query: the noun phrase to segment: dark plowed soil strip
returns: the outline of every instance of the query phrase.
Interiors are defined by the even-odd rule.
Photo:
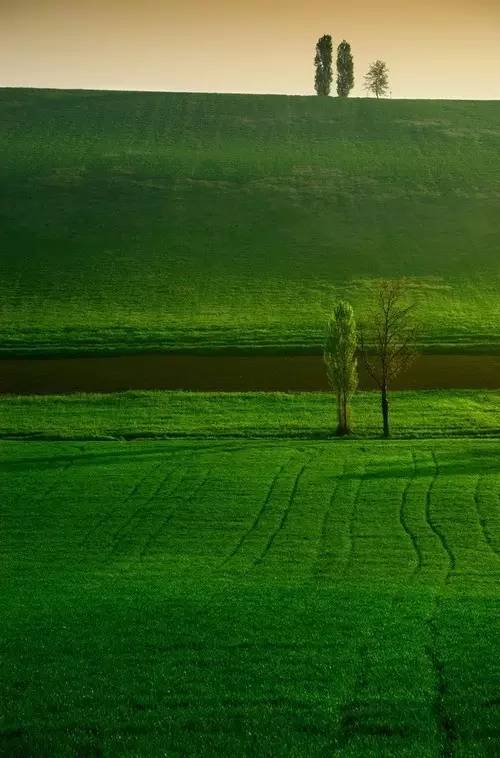
[[[55,394],[77,392],[111,392],[142,389],[151,389],[205,391],[320,391],[329,389],[321,356],[202,356],[143,354],[130,356],[33,359],[0,359],[0,393],[27,394]],[[394,389],[500,389],[500,356],[426,355],[419,357],[409,371],[394,382]],[[373,383],[360,366],[360,389],[374,389]]]

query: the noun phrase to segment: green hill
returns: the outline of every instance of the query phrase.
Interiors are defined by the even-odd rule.
[[[0,345],[3,352],[56,352],[202,348],[208,350],[313,350],[321,344],[325,317],[335,297],[345,293],[362,312],[373,278],[407,275],[421,300],[426,349],[463,351],[500,350],[500,102],[335,100],[306,97],[0,90],[0,255]]]

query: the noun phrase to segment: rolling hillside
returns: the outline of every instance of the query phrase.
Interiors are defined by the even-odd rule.
[[[363,311],[373,278],[407,275],[422,303],[422,319],[427,350],[500,351],[500,102],[329,100],[305,97],[0,90],[0,304],[0,349],[5,353],[55,353],[138,350],[315,350],[321,344],[325,318],[335,297],[344,293]]]

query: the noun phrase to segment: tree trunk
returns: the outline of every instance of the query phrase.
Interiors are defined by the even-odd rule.
[[[389,407],[387,387],[383,385],[381,392],[381,404],[383,423],[383,436],[387,439],[390,435],[389,414]]]
[[[337,436],[344,436],[350,433],[349,427],[348,416],[348,409],[347,398],[344,392],[339,392],[337,399],[338,407],[338,417]]]
[[[348,399],[346,394],[344,397],[344,416],[345,434],[350,434],[351,430],[350,429],[350,421],[349,404]]]

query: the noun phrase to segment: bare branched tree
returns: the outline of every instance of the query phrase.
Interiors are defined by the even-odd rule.
[[[417,345],[418,328],[415,317],[415,303],[410,300],[408,293],[408,283],[404,279],[382,281],[379,286],[374,305],[369,313],[366,321],[359,329],[359,341],[362,360],[368,372],[375,382],[381,393],[381,406],[384,437],[390,437],[389,404],[388,393],[395,378],[401,373],[407,370],[417,356],[416,343]]]

